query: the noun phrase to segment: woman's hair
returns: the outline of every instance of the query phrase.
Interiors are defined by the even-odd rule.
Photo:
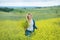
[[[32,14],[30,13],[27,14],[32,16]]]
[[[29,18],[29,14],[32,18],[32,14],[30,13],[29,12],[26,16],[26,20],[27,19]]]

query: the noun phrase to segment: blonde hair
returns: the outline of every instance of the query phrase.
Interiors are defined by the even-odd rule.
[[[27,19],[29,14],[30,15],[32,16],[31,12],[30,14],[29,12],[26,16],[26,20]]]

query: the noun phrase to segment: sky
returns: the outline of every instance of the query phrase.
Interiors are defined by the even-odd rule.
[[[35,6],[39,7],[50,6],[55,6],[60,5],[60,0],[0,0],[0,6]]]

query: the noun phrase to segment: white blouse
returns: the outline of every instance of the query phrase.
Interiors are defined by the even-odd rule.
[[[27,30],[32,31],[33,31],[33,20],[31,19],[30,23],[29,21],[29,25],[27,29]]]

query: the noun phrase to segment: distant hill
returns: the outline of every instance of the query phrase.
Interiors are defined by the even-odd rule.
[[[24,19],[27,13],[32,13],[34,19],[36,20],[47,19],[52,18],[56,18],[60,17],[60,6],[54,6],[50,7],[24,7],[20,8],[22,7],[16,8],[12,8],[4,7],[6,8],[2,7],[3,10],[0,9],[0,19],[8,19],[11,20],[9,19],[13,20],[17,20]],[[5,9],[5,10],[4,11],[4,9]]]

